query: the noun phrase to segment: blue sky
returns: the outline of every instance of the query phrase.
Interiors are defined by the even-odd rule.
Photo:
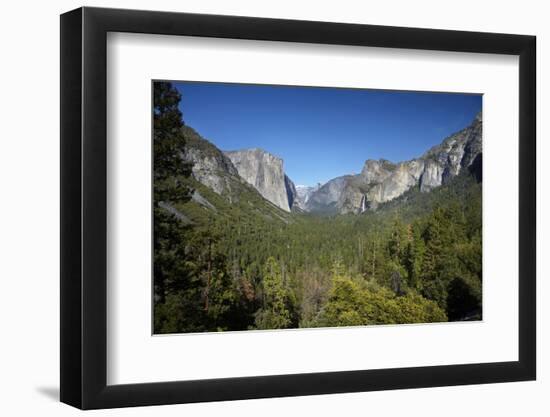
[[[223,151],[259,147],[282,158],[286,174],[298,185],[315,185],[341,175],[361,172],[365,160],[384,158],[394,162],[406,160],[419,156],[432,146],[441,142],[444,138],[468,125],[482,106],[481,95],[350,89],[188,82],[175,82],[182,96],[180,107],[185,122]]]

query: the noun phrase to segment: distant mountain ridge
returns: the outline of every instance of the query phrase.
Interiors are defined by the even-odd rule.
[[[395,163],[383,159],[375,160],[370,159],[366,161],[360,174],[338,177],[326,183],[310,196],[305,210],[310,212],[351,213],[360,213],[369,209],[375,209],[379,204],[395,199],[411,188],[418,187],[424,193],[442,185],[451,178],[459,174],[463,169],[475,166],[477,178],[481,179],[482,134],[482,115],[480,111],[470,125],[456,133],[451,135],[440,144],[431,148],[420,157],[407,161]]]
[[[394,163],[384,159],[366,161],[361,172],[356,175],[345,175],[330,180],[325,184],[312,187],[295,185],[285,173],[283,160],[262,149],[257,148],[223,152],[192,129],[186,126],[184,130],[186,141],[185,158],[193,162],[193,175],[196,180],[219,194],[227,195],[231,199],[236,183],[246,184],[253,187],[263,198],[286,212],[299,211],[323,214],[343,214],[352,213],[359,214],[368,210],[376,209],[379,204],[393,200],[412,188],[417,187],[422,192],[427,192],[442,185],[465,169],[469,169],[481,181],[482,133],[482,115],[480,111],[469,126],[448,137],[419,157],[408,161]]]
[[[296,193],[294,198],[294,202],[291,209],[297,209],[305,211],[309,200],[310,196],[321,187],[321,183],[316,186],[312,186],[298,185],[295,186]]]

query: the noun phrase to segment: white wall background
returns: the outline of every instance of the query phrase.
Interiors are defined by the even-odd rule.
[[[5,2],[0,19],[1,66],[0,113],[1,138],[0,165],[0,185],[3,199],[0,208],[0,329],[2,333],[0,345],[0,415],[76,415],[78,411],[58,402],[59,292],[59,14],[82,5],[79,1],[61,0],[54,3],[34,1]],[[548,358],[550,333],[546,320],[550,315],[550,304],[545,302],[550,293],[550,286],[547,280],[550,268],[543,258],[550,248],[550,222],[540,214],[550,209],[548,186],[544,187],[550,179],[550,165],[542,166],[542,162],[550,157],[550,147],[542,139],[549,131],[549,122],[543,119],[550,87],[543,73],[548,73],[550,32],[543,1],[529,0],[520,2],[465,0],[449,3],[435,0],[358,2],[348,1],[315,1],[193,0],[181,1],[159,0],[89,1],[85,5],[206,13],[242,15],[434,28],[533,34],[538,36],[538,170],[539,249],[538,322],[539,376],[536,382],[290,398],[98,411],[94,415],[162,416],[187,414],[196,416],[301,415],[331,416],[340,414],[361,415],[369,412],[373,415],[446,416],[487,415],[512,416],[520,415],[545,416],[550,412],[547,395],[550,390],[550,367]]]

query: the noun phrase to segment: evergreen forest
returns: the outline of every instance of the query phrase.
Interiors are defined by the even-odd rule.
[[[266,201],[250,186],[235,183],[230,194],[218,193],[195,179],[192,174],[193,164],[182,156],[191,142],[197,140],[186,128],[184,116],[179,109],[181,94],[168,81],[154,84],[153,135],[153,227],[154,334],[374,325],[387,324],[434,323],[451,321],[480,320],[482,316],[482,181],[466,170],[439,187],[427,193],[413,187],[399,197],[360,214],[317,215],[301,211],[285,212]],[[194,192],[204,200],[202,204],[193,198]]]

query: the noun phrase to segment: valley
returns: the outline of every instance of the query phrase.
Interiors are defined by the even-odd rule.
[[[184,118],[177,108],[179,96],[168,83],[159,83],[155,107],[154,308],[155,333],[169,333],[440,322],[482,318],[482,226],[481,219],[482,197],[482,117],[480,112],[470,124],[415,159],[396,163],[385,160],[366,160],[360,174],[342,176],[312,187],[296,186],[284,170],[284,160],[260,148],[223,151],[183,122]]]

